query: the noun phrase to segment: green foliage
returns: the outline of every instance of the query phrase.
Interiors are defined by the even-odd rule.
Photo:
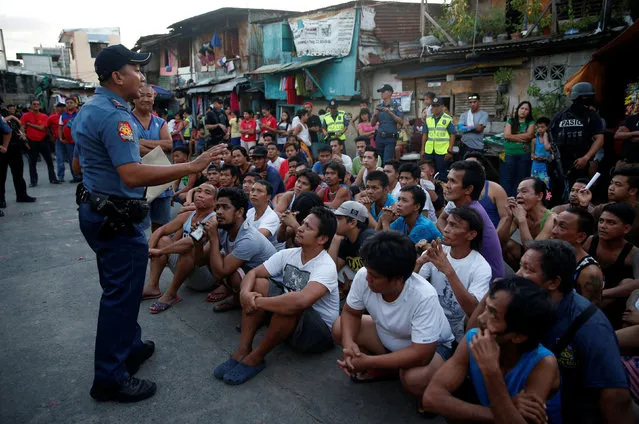
[[[511,0],[511,6],[522,15],[519,23],[523,26],[524,22],[527,16],[527,25],[532,26],[541,16],[544,7],[541,0]],[[549,22],[547,26],[551,25]],[[540,25],[541,29],[544,27]]]
[[[558,82],[556,87],[552,90],[548,92],[543,92],[539,86],[532,84],[527,90],[528,95],[536,106],[533,107],[533,116],[538,117],[544,116],[551,119],[554,116],[568,105],[568,99],[563,90],[563,83]]]
[[[487,35],[491,35],[495,36],[506,32],[506,25],[505,10],[497,8],[491,8],[491,9],[487,16],[479,20],[478,25],[478,31],[483,34]]]
[[[467,41],[471,39],[473,35],[474,25],[474,16],[470,13],[467,1],[465,0],[450,0],[452,1],[448,4],[443,5],[444,11],[443,18],[439,19],[438,23],[452,38],[463,41]],[[441,32],[437,30],[434,31],[434,35],[443,41],[447,41]]]
[[[576,22],[575,27],[585,32],[590,30],[594,30],[597,26],[599,22],[599,16],[592,15],[588,15],[581,18]]]
[[[512,68],[500,67],[496,72],[495,70],[494,77],[495,81],[497,84],[504,83],[508,83],[512,81],[513,77]]]

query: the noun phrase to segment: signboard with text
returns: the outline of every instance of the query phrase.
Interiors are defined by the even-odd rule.
[[[301,57],[306,56],[331,56],[344,57],[350,54],[355,25],[356,15],[355,9],[346,9],[346,10],[308,15],[292,18],[288,21],[292,32],[297,55]]]

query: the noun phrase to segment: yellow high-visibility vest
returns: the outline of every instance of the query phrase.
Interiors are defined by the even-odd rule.
[[[335,133],[344,131],[345,126],[344,125],[345,111],[339,111],[335,119],[334,120],[330,112],[322,116],[323,119],[326,124],[327,128],[327,132],[331,133]],[[342,140],[346,140],[346,136],[344,132],[339,138]]]
[[[425,144],[425,154],[432,154],[433,152],[438,155],[444,155],[448,153],[450,135],[447,129],[448,126],[452,120],[451,116],[445,113],[443,113],[436,124],[433,116],[427,118],[426,123],[428,130],[428,138]]]

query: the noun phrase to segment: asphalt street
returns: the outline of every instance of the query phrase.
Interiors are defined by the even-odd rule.
[[[267,367],[261,374],[242,386],[232,387],[212,378],[213,367],[226,359],[236,346],[239,335],[234,328],[240,318],[239,311],[214,314],[203,293],[195,293],[184,287],[180,293],[185,301],[157,316],[148,312],[151,301],[141,303],[139,319],[144,339],[154,340],[157,348],[153,357],[143,365],[137,376],[154,380],[158,386],[157,394],[151,399],[135,404],[97,403],[88,394],[92,382],[94,340],[100,294],[95,256],[80,233],[74,196],[76,184],[51,185],[47,182],[45,165],[41,163],[39,169],[41,184],[28,192],[38,200],[33,204],[16,204],[10,175],[6,182],[8,207],[0,221],[0,285],[2,292],[0,299],[0,423],[194,423],[207,422],[230,423],[438,423],[444,420],[425,420],[416,415],[416,401],[403,392],[399,381],[355,385],[336,366],[339,348],[317,356],[302,356],[281,345],[267,357]],[[167,268],[162,277],[161,287],[166,289],[173,274]],[[28,169],[25,162],[25,175],[28,181]]]

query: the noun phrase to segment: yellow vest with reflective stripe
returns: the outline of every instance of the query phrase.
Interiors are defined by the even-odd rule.
[[[447,114],[443,113],[436,125],[434,117],[427,117],[426,124],[428,128],[428,138],[425,147],[425,154],[432,154],[434,149],[435,154],[440,155],[444,155],[448,153],[450,135],[447,129],[448,126],[453,119]]]
[[[322,116],[326,124],[327,128],[327,132],[331,133],[335,133],[344,131],[345,126],[344,125],[345,111],[339,111],[335,119],[334,120],[330,112]],[[346,140],[346,136],[345,133],[338,137],[342,140]]]

